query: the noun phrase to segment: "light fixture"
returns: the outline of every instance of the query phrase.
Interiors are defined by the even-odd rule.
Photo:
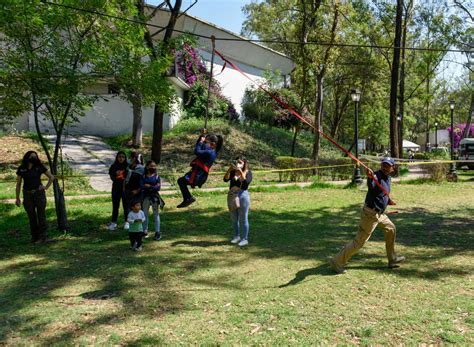
[[[351,95],[352,101],[357,102],[361,101],[360,100],[360,96],[361,94],[359,90],[357,89],[352,89],[351,91]]]
[[[454,110],[455,106],[455,101],[454,100],[450,100],[449,103],[450,109],[453,110]]]

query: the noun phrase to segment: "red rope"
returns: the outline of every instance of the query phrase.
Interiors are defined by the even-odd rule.
[[[236,65],[232,62],[223,56],[220,52],[216,50],[215,52],[225,63],[222,70],[226,67],[226,64],[228,64],[248,79],[260,89],[269,95],[273,99],[281,106],[287,110],[293,115],[312,128],[317,131],[325,138],[341,150],[357,163],[366,169],[372,171],[369,167],[340,145],[333,139],[320,130],[310,123],[290,106],[279,98],[270,92],[250,77],[244,72]],[[374,174],[373,179],[376,185],[381,189],[383,193],[389,197],[389,194],[383,186],[378,181]]]

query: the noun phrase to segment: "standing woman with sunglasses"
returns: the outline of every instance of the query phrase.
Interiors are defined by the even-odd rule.
[[[23,190],[23,204],[24,208],[27,213],[30,225],[31,239],[32,243],[43,243],[47,242],[47,229],[45,209],[46,209],[46,195],[45,191],[49,188],[54,180],[54,176],[50,172],[41,162],[36,151],[28,151],[24,156],[22,162],[17,171],[16,198],[16,205],[21,206],[20,191]],[[45,187],[41,181],[41,177],[44,173],[48,177],[48,182]]]

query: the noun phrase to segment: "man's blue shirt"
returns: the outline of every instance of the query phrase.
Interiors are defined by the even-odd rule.
[[[373,179],[369,178],[367,180],[368,187],[368,191],[366,196],[365,203],[369,208],[373,208],[381,213],[384,212],[390,200],[390,199],[376,184]],[[380,185],[390,194],[391,180],[390,176],[387,176],[380,170],[374,173],[377,178]]]

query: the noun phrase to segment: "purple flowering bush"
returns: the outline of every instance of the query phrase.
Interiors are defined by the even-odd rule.
[[[456,124],[458,125],[454,125],[454,146],[455,148],[459,147],[462,136],[465,128],[466,128],[466,124]],[[471,127],[469,132],[468,137],[474,137],[474,124],[471,124]],[[451,138],[451,134],[452,130],[451,127],[448,127],[448,131]]]
[[[175,52],[178,74],[191,88],[186,94],[184,108],[188,117],[200,118],[205,116],[208,94],[208,88],[210,75],[197,49],[190,43],[184,43],[180,49]],[[212,78],[210,91],[209,118],[223,118],[231,120],[238,120],[239,116],[232,102],[222,94],[222,90],[218,82]]]

